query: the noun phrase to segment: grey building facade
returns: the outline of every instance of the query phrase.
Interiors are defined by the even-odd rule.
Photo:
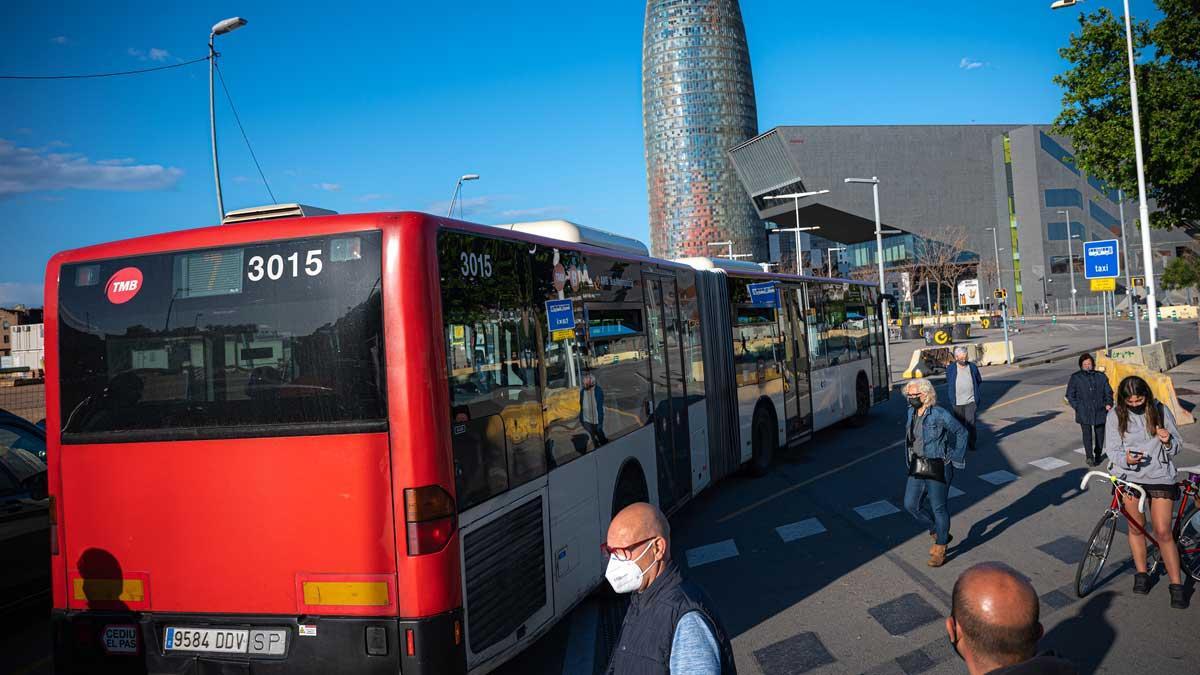
[[[1049,125],[947,125],[939,126],[792,126],[773,129],[729,151],[736,170],[760,217],[783,227],[793,227],[797,219],[792,201],[765,199],[770,195],[829,189],[831,193],[801,201],[799,226],[821,226],[821,237],[850,244],[874,239],[872,194],[868,186],[843,183],[846,177],[878,177],[882,226],[938,241],[961,232],[967,250],[978,255],[980,267],[991,266],[980,277],[988,295],[996,284],[992,227],[996,228],[1000,251],[1000,286],[1009,290],[1009,307],[1022,314],[1048,307],[1065,311],[1070,305],[1071,274],[1068,258],[1074,258],[1078,305],[1099,306],[1082,274],[1081,241],[1119,238],[1121,229],[1119,196],[1100,181],[1075,168],[1068,140],[1052,135]],[[1156,273],[1184,248],[1197,249],[1194,239],[1181,230],[1153,231]],[[1137,201],[1127,201],[1124,208],[1134,274],[1142,272],[1140,241],[1133,226]],[[1068,253],[1069,234],[1078,235]],[[869,264],[875,265],[873,247]]]
[[[647,0],[643,41],[643,122],[652,254],[665,258],[718,255],[724,252],[707,246],[710,241],[731,241],[733,252],[761,260],[768,256],[761,223],[747,200],[728,157],[727,150],[757,134],[757,115],[751,68],[742,17],[737,0]]]

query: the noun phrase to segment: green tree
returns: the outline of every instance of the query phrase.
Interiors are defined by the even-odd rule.
[[[1187,255],[1175,258],[1168,262],[1160,279],[1163,289],[1170,290],[1192,288],[1200,288],[1200,258],[1193,255]]]
[[[1155,0],[1164,16],[1154,27],[1145,21],[1133,23],[1143,144],[1148,195],[1159,209],[1151,220],[1153,227],[1169,227],[1200,219],[1200,111],[1200,3],[1195,0]],[[1059,53],[1072,66],[1053,81],[1064,89],[1063,109],[1054,124],[1054,132],[1072,139],[1078,167],[1135,197],[1137,188],[1127,56],[1123,18],[1102,7],[1097,13],[1079,15],[1080,30]]]

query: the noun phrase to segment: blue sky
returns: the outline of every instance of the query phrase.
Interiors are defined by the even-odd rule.
[[[463,191],[466,218],[487,223],[560,217],[647,240],[647,208],[641,127],[640,72],[643,2],[615,0],[584,3],[536,2],[383,3],[371,2],[45,3],[16,1],[0,7],[0,21],[10,28],[0,49],[0,74],[98,73],[176,63],[205,55],[209,26],[226,16],[243,15],[250,25],[218,40],[222,71],[276,198],[347,212],[444,209],[458,175],[471,171],[483,176]],[[1050,12],[1049,0],[811,3],[792,0],[743,0],[762,131],[781,124],[1049,123],[1058,112],[1060,93],[1050,78],[1065,67],[1056,52],[1076,25],[1077,9]],[[6,254],[0,272],[0,304],[40,304],[45,262],[56,251],[104,241],[213,224],[216,218],[208,134],[207,72],[203,63],[146,75],[94,80],[0,82],[0,241]],[[226,209],[270,203],[226,104],[218,89],[218,128]],[[1149,0],[1134,0],[1135,7],[1152,12]]]

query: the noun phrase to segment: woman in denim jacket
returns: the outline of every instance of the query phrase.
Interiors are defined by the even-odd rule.
[[[964,469],[968,432],[948,411],[938,406],[935,389],[927,379],[919,378],[906,383],[904,391],[910,405],[906,424],[905,465],[907,471],[913,456],[944,460],[944,481],[908,476],[904,501],[905,509],[929,532],[933,542],[928,563],[929,567],[941,567],[945,561],[946,548],[952,538],[950,534],[950,516],[948,508],[948,492],[955,470]]]
[[[1173,461],[1183,444],[1171,410],[1157,402],[1148,384],[1141,377],[1131,376],[1122,380],[1118,387],[1116,406],[1107,414],[1105,450],[1112,463],[1111,472],[1119,478],[1137,484],[1146,491],[1147,511],[1151,524],[1149,531],[1158,542],[1162,559],[1170,581],[1169,592],[1172,608],[1187,608],[1188,600],[1184,590],[1179,550],[1174,541],[1172,529],[1174,503],[1181,495],[1175,480],[1176,467]],[[1133,528],[1129,528],[1128,537],[1136,568],[1133,591],[1137,594],[1148,594],[1151,585],[1147,563],[1147,546],[1145,538]],[[1125,506],[1132,519],[1144,527],[1146,518],[1138,509],[1138,497],[1126,497]]]

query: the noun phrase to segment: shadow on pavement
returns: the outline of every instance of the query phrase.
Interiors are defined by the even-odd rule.
[[[994,440],[999,440],[1004,438],[1037,426],[1055,418],[1064,412],[1060,410],[1055,410],[1041,414],[1024,418],[1000,428],[991,434]],[[990,431],[989,426],[981,424],[978,426],[980,434]]]
[[[1091,596],[1074,616],[1063,621],[1045,635],[1040,644],[1041,648],[1051,650],[1073,662],[1081,673],[1096,672],[1115,640],[1116,630],[1106,615],[1116,594],[1111,590]]]
[[[1026,494],[1012,502],[1007,506],[972,524],[969,533],[960,544],[950,550],[948,559],[956,558],[1001,535],[1010,527],[1031,516],[1037,515],[1046,509],[1061,505],[1081,494],[1079,483],[1086,470],[1082,468],[1076,468],[1056,478],[1040,483]]]

